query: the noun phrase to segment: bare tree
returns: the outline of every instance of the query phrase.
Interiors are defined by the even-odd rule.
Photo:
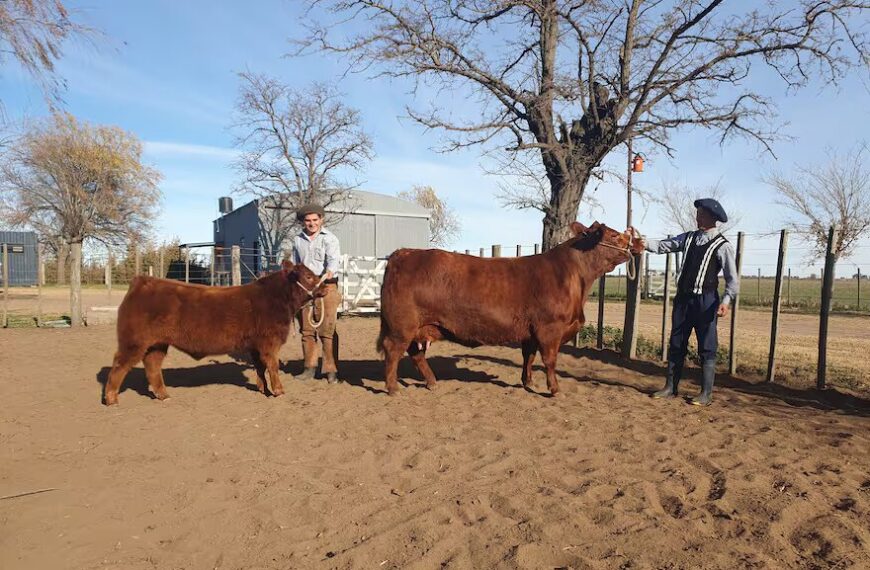
[[[334,205],[346,208],[352,201],[350,193],[359,183],[342,177],[358,171],[373,157],[372,142],[361,126],[359,111],[342,104],[338,91],[324,84],[315,84],[303,91],[296,91],[274,79],[264,75],[247,72],[239,74],[242,84],[237,105],[238,112],[236,145],[244,151],[234,166],[241,177],[236,191],[253,196],[258,200],[261,214],[260,241],[268,258],[268,263],[273,263],[284,241],[297,226],[295,211],[304,203],[317,202],[326,207]]]
[[[64,80],[56,75],[55,65],[62,55],[63,43],[70,37],[88,38],[93,36],[94,30],[71,20],[70,13],[60,0],[5,0],[0,3],[0,64],[4,57],[12,56],[40,85],[44,94],[51,104],[58,102],[65,85]]]
[[[141,239],[151,227],[161,195],[157,185],[160,178],[159,172],[141,163],[142,145],[136,137],[116,127],[90,125],[67,114],[56,114],[50,119],[34,124],[8,149],[0,167],[0,191],[5,203],[5,216],[13,225],[29,227],[50,239],[59,238],[70,247],[71,314],[73,327],[81,323],[81,270],[83,242],[94,240],[112,245],[131,239]]]
[[[443,247],[454,241],[460,231],[461,225],[455,212],[450,208],[446,202],[439,198],[435,190],[430,186],[414,186],[411,190],[399,192],[398,197],[418,204],[430,212],[429,224],[430,234],[430,242],[435,246]]]
[[[611,151],[633,139],[672,153],[668,135],[676,128],[698,126],[719,132],[722,141],[739,134],[766,146],[776,129],[765,120],[774,114],[774,103],[741,85],[755,65],[767,65],[792,89],[806,85],[813,75],[834,83],[855,65],[869,62],[866,34],[868,2],[853,0],[770,2],[738,8],[721,0],[436,0],[315,0],[309,36],[299,40],[299,55],[315,49],[344,55],[354,70],[371,70],[379,76],[412,78],[416,89],[424,81],[444,94],[429,110],[407,109],[411,117],[428,128],[443,130],[449,137],[444,150],[492,142],[513,151],[535,150],[544,168],[550,189],[543,221],[543,247],[549,248],[567,236],[593,171]],[[481,104],[471,117],[451,114],[457,94]],[[354,36],[341,26],[351,18],[365,28]]]
[[[836,259],[847,258],[852,255],[859,239],[870,231],[870,169],[867,162],[870,157],[870,149],[865,142],[844,155],[830,152],[827,163],[819,165],[797,165],[793,176],[777,173],[767,176],[765,182],[774,188],[778,195],[777,203],[788,209],[791,215],[787,220],[788,226],[797,233],[807,236],[813,247],[810,259],[822,259],[826,254],[829,227],[839,225],[839,234],[833,249]]]
[[[701,198],[712,198],[722,202],[724,194],[720,182],[704,187],[694,189],[685,185],[666,180],[662,182],[659,201],[662,208],[660,217],[667,227],[679,229],[682,233],[697,229],[696,212],[694,201]],[[736,225],[740,219],[740,214],[736,211],[729,207],[728,212],[729,221],[719,226],[723,233]]]

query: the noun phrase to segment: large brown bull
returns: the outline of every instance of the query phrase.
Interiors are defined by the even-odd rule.
[[[265,370],[269,372],[272,394],[278,396],[284,393],[278,370],[278,351],[286,341],[294,316],[306,301],[322,294],[318,277],[306,267],[285,262],[282,269],[243,286],[225,287],[212,287],[142,276],[135,278],[119,308],[117,326],[118,348],[105,388],[104,399],[106,405],[118,404],[118,392],[130,368],[142,360],[151,391],[160,401],[168,397],[160,367],[170,345],[198,359],[211,355],[250,351],[257,373],[257,387],[265,394]]]
[[[554,370],[560,345],[572,338],[585,322],[583,308],[591,285],[598,278],[643,251],[642,241],[631,230],[621,233],[596,222],[588,228],[576,222],[572,226],[574,237],[543,254],[525,257],[488,259],[436,250],[399,249],[390,256],[382,288],[381,329],[376,347],[385,354],[386,388],[391,395],[397,392],[397,365],[404,352],[408,352],[431,390],[437,381],[425,358],[428,343],[444,339],[468,346],[521,344],[523,356],[522,384],[527,388],[532,385],[532,366],[536,351],[540,351],[546,370],[548,388],[553,395],[560,391]]]

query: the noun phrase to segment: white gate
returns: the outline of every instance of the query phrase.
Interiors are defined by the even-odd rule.
[[[388,259],[372,257],[354,257],[343,255],[341,263],[342,267],[342,274],[340,279],[342,294],[342,301],[339,312],[346,313],[375,313],[380,312],[380,291]]]

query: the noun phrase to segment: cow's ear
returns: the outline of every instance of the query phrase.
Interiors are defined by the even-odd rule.
[[[575,236],[581,235],[588,229],[584,225],[576,221],[571,223],[570,227]]]
[[[287,261],[286,259],[282,261],[281,269],[287,272],[288,272],[292,271],[294,267],[294,264],[288,260]]]

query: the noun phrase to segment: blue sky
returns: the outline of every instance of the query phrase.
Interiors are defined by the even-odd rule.
[[[104,31],[107,38],[95,48],[69,45],[58,69],[69,85],[65,96],[67,111],[92,122],[119,125],[145,141],[145,160],[163,172],[164,209],[155,224],[158,237],[189,242],[211,240],[211,220],[217,216],[217,197],[229,194],[237,175],[228,167],[235,154],[230,130],[240,70],[268,73],[289,84],[302,87],[315,80],[337,82],[348,105],[358,108],[374,142],[376,158],[361,175],[364,189],[392,195],[416,185],[432,185],[461,218],[463,232],[451,249],[475,249],[496,243],[528,245],[540,241],[541,216],[538,212],[503,209],[496,199],[498,179],[483,174],[479,149],[444,155],[430,150],[440,142],[438,134],[426,131],[403,116],[410,85],[359,75],[342,76],[342,61],[330,56],[283,57],[289,50],[288,37],[300,35],[301,1],[270,0],[244,3],[195,0],[177,1],[120,2],[94,0],[68,3],[80,21]],[[665,180],[693,186],[705,186],[722,179],[725,208],[741,212],[741,229],[753,235],[778,229],[784,217],[761,178],[770,169],[788,170],[796,163],[810,164],[823,160],[826,148],[845,151],[867,136],[870,125],[870,92],[865,78],[851,77],[838,89],[818,83],[796,94],[787,95],[783,85],[762,72],[749,79],[763,94],[775,100],[791,140],[774,144],[778,161],[753,144],[738,140],[720,148],[715,134],[695,130],[675,135],[676,158],[651,155],[644,173],[637,176],[634,184],[656,195]],[[42,96],[30,78],[8,63],[0,74],[0,90],[7,115],[13,120],[45,114]],[[591,213],[581,208],[581,222],[596,219],[618,228],[625,223],[625,191],[616,184],[602,186],[595,195],[603,207]],[[776,242],[755,237],[749,240],[744,273],[774,271]],[[639,207],[634,222],[646,235],[659,236],[674,230],[663,225],[657,206]],[[870,239],[853,261],[870,273]],[[798,243],[793,245],[793,267],[802,265]],[[623,164],[624,150],[616,150],[609,160]],[[425,107],[425,92],[414,102]],[[248,198],[233,195],[238,205]]]

